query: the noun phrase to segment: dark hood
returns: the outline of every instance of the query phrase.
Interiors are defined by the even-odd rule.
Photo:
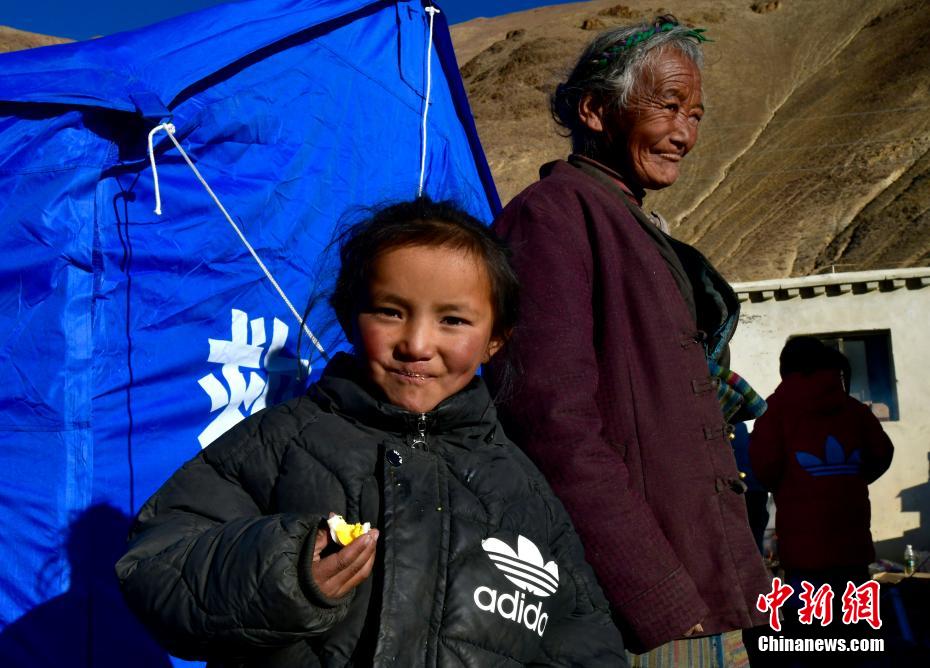
[[[848,396],[843,386],[840,374],[835,370],[820,370],[810,374],[792,373],[786,375],[782,382],[776,390],[775,395],[788,409],[804,414],[826,414],[833,413],[841,409]]]

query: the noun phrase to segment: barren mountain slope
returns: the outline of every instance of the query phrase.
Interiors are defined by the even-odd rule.
[[[536,178],[539,164],[567,155],[568,145],[548,115],[548,95],[597,31],[671,11],[685,22],[709,28],[704,79],[706,114],[697,146],[683,164],[682,177],[673,187],[649,195],[646,206],[659,210],[674,223],[676,236],[697,243],[733,281],[806,274],[830,269],[853,270],[930,264],[930,31],[930,2],[919,0],[668,0],[661,6],[651,0],[597,1],[540,8],[490,19],[479,19],[452,26],[452,35],[481,138],[504,203]],[[0,26],[0,52],[69,41]]]
[[[930,4],[921,0],[784,0],[761,3],[733,0],[700,0],[659,5],[646,1],[628,0],[624,5],[603,1],[557,6],[452,26],[452,32],[478,127],[504,202],[536,178],[539,164],[565,155],[569,148],[548,115],[548,94],[569,69],[583,46],[597,31],[671,10],[683,21],[706,27],[713,42],[706,44],[705,99],[708,109],[697,146],[685,162],[680,181],[669,189],[649,195],[647,206],[661,211],[674,223],[678,237],[697,243],[733,281],[805,274],[835,266],[839,270],[921,265],[930,262],[930,154],[930,47],[926,38]]]
[[[72,41],[70,39],[38,34],[0,25],[0,52],[16,51],[36,47],[64,43]]]

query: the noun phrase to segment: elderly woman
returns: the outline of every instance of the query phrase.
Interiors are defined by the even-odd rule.
[[[630,647],[639,653],[688,636],[706,636],[765,623],[754,604],[771,587],[748,525],[742,485],[729,441],[734,413],[752,416],[765,406],[742,380],[727,370],[727,344],[737,323],[738,301],[729,286],[697,250],[669,236],[661,217],[647,215],[642,208],[645,190],[665,188],[677,180],[682,160],[695,145],[702,116],[701,33],[665,16],[652,23],[615,29],[597,37],[551,99],[555,119],[570,132],[574,154],[541,168],[541,179],[512,200],[495,223],[496,230],[510,242],[525,296],[515,351],[523,371],[504,406],[507,431],[543,470],[570,513]]]

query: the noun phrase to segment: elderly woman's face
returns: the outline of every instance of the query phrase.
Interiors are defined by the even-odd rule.
[[[623,110],[603,119],[603,125],[609,142],[607,159],[623,173],[645,189],[660,189],[672,184],[678,179],[680,162],[696,143],[699,123],[704,112],[702,101],[700,71],[692,61],[675,49],[666,49],[660,52],[654,66],[646,71],[638,89]]]
[[[620,135],[616,141],[626,143],[613,149],[624,151],[629,174],[636,179],[642,188],[659,189],[673,184],[678,179],[680,161],[696,143],[699,123],[704,112],[702,101],[700,71],[692,61],[674,48],[661,52],[654,68],[644,78],[643,84],[620,115]]]

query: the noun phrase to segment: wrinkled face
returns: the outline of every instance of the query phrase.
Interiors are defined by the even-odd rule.
[[[699,124],[704,112],[702,100],[700,71],[692,61],[675,48],[667,48],[659,51],[652,67],[647,67],[637,88],[625,108],[618,112],[595,111],[583,121],[593,130],[605,132],[608,145],[606,158],[610,165],[642,187],[648,189],[661,189],[674,183],[679,175],[680,162],[696,143]]]
[[[678,179],[680,162],[696,143],[699,124],[704,112],[702,101],[700,72],[694,63],[675,49],[667,49],[660,53],[651,74],[645,76],[640,89],[620,115],[620,130],[625,143],[626,172],[643,188],[660,189],[672,184]]]
[[[487,271],[476,257],[462,250],[443,247],[413,246],[393,249],[382,253],[374,262],[369,291],[369,302],[358,315],[358,352],[364,356],[370,378],[383,392],[390,403],[413,412],[429,412],[442,401],[465,387],[475,375],[479,365],[487,361],[502,346],[502,341],[492,335],[494,320],[490,280]]]

